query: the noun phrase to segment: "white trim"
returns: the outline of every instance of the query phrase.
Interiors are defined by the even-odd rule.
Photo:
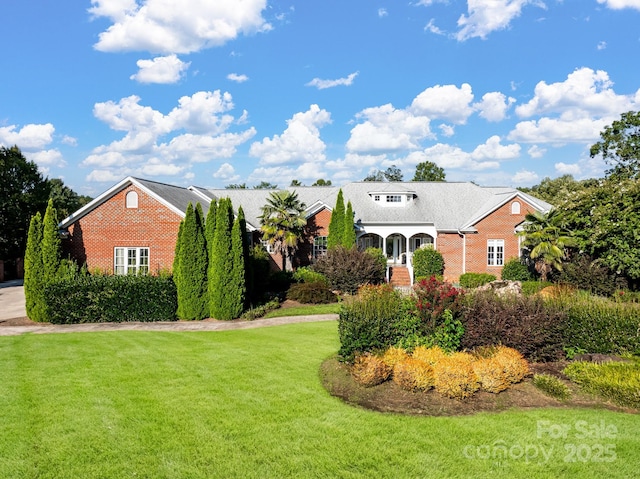
[[[304,210],[306,220],[307,219],[315,215],[324,209],[327,209],[331,214],[332,208],[322,201],[318,200]]]
[[[459,230],[466,230],[473,229],[474,225],[494,212],[509,202],[516,198],[518,198],[531,206],[538,211],[542,212],[546,212],[549,210],[531,200],[526,197],[520,192],[515,192],[510,195],[504,200],[496,205],[489,210],[482,213],[473,218],[462,226]]]
[[[130,185],[135,186],[183,218],[185,217],[185,212],[181,211],[163,198],[150,190],[134,178],[130,176],[125,178],[115,185],[78,210],[63,220],[59,224],[59,228],[65,228],[92,211],[96,208],[104,203],[116,194],[123,190]]]
[[[217,198],[213,195],[210,197],[205,194],[198,188],[194,186],[190,186],[186,189],[194,193],[199,196],[203,199],[210,202],[216,199]]]

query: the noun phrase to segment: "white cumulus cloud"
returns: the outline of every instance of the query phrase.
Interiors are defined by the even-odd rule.
[[[231,73],[227,75],[227,79],[234,82],[241,83],[245,82],[249,80],[249,78],[247,75],[234,73]]]
[[[496,134],[488,139],[485,143],[476,147],[471,155],[473,159],[478,161],[491,160],[505,160],[514,159],[519,157],[521,148],[519,144],[502,145],[500,139]]]
[[[146,51],[165,54],[194,52],[210,47],[222,45],[242,34],[246,35],[272,29],[271,25],[263,19],[262,12],[267,6],[267,0],[245,0],[241,2],[234,0],[203,1],[199,0],[183,0],[176,2],[161,0],[92,0],[92,6],[88,11],[95,17],[105,17],[113,23],[105,31],[100,33],[98,42],[94,45],[97,50],[109,52],[134,51]]]
[[[390,103],[382,106],[365,109],[356,115],[356,119],[365,121],[356,125],[351,131],[351,135],[346,145],[347,149],[351,152],[364,153],[374,153],[388,151],[397,151],[409,149],[415,149],[420,147],[420,140],[433,137],[430,128],[430,119],[425,116],[417,116],[406,110],[394,108]]]
[[[530,184],[534,184],[538,181],[539,177],[535,172],[529,171],[524,169],[517,172],[512,178],[513,183],[521,185]]]
[[[414,114],[419,115],[426,116],[432,119],[438,118],[450,121],[456,124],[464,124],[473,112],[471,105],[474,98],[470,84],[464,83],[459,88],[454,85],[437,85],[426,89],[415,97],[411,105],[410,109]]]
[[[612,9],[619,9],[630,8],[640,10],[640,0],[598,0],[598,3],[603,4]]]
[[[315,78],[306,84],[306,86],[313,86],[321,90],[338,86],[348,86],[352,85],[355,79],[359,73],[355,72],[348,75],[347,77],[331,80]]]
[[[527,5],[535,5],[544,9],[544,4],[539,0],[468,0],[468,15],[461,15],[458,21],[459,30],[456,35],[457,40],[463,41],[476,37],[484,39],[493,31],[506,29],[510,25],[511,21],[519,16],[523,8]]]
[[[16,145],[20,148],[25,150],[34,149],[41,149],[50,144],[53,140],[54,126],[50,123],[45,124],[28,124],[19,129],[16,125],[12,125],[4,127],[0,127],[0,144],[9,147]]]
[[[150,60],[146,60],[142,59],[137,61],[137,65],[139,68],[139,72],[131,76],[130,79],[143,83],[170,84],[178,82],[191,64],[182,61],[174,54],[166,56],[156,57]]]
[[[516,100],[511,97],[506,97],[503,93],[497,92],[491,92],[485,94],[480,102],[474,104],[474,108],[479,111],[479,116],[491,122],[498,122],[504,120],[506,117],[507,112],[510,107]]]
[[[574,175],[579,175],[581,172],[581,167],[577,164],[569,164],[561,162],[557,162],[554,166],[557,173],[561,175],[569,174]]]
[[[271,138],[265,138],[261,141],[252,144],[249,152],[251,156],[260,158],[262,164],[281,164],[293,162],[325,161],[325,144],[320,137],[320,129],[331,122],[331,114],[314,103],[306,112],[296,113],[291,119],[287,120],[287,127],[281,135],[275,135]]]

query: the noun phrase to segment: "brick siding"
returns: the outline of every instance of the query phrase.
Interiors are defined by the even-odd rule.
[[[65,256],[70,255],[81,264],[86,263],[89,270],[97,269],[112,274],[114,266],[114,247],[149,247],[149,267],[151,273],[172,269],[176,241],[181,217],[164,205],[135,186],[129,185],[69,227],[70,237],[62,242]],[[129,191],[136,191],[138,195],[138,208],[126,208],[125,197]]]

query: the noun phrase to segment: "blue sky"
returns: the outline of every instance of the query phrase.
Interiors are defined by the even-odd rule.
[[[568,173],[580,178],[601,176],[606,167],[599,158],[589,158],[589,146],[598,140],[600,131],[624,112],[640,109],[640,0],[241,0],[93,0],[89,1],[5,0],[0,8],[4,20],[0,38],[3,73],[0,77],[0,146],[16,145],[51,178],[61,178],[78,193],[96,195],[128,175],[179,185],[222,187],[231,183],[256,184],[264,180],[286,187],[294,178],[309,186],[320,177],[339,184],[362,179],[371,171],[397,165],[409,181],[420,161],[433,161],[445,169],[447,180],[504,186],[528,186]]]

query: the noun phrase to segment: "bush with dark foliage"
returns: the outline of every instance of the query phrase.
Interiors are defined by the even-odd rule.
[[[62,324],[139,321],[143,322],[176,320],[177,300],[176,286],[171,277],[167,276],[82,276],[75,279],[67,279],[52,283],[45,288],[45,299],[49,313],[49,322],[56,324]]]
[[[528,359],[535,361],[557,360],[563,356],[563,341],[562,326],[566,316],[557,305],[545,302],[542,298],[533,296],[509,296],[502,298],[491,291],[474,293],[466,297],[462,320],[465,330],[461,347],[471,349],[478,347],[499,344],[516,349]]]
[[[563,270],[559,277],[558,282],[569,284],[579,289],[585,290],[597,295],[608,296],[612,296],[616,290],[627,288],[627,281],[612,271],[604,264],[598,260],[594,260],[585,254],[574,254],[569,261],[563,265]]]
[[[287,299],[299,302],[305,304],[325,304],[337,302],[337,296],[329,289],[325,283],[321,282],[312,282],[310,283],[296,283],[292,284],[287,292]]]
[[[347,249],[341,246],[337,246],[329,250],[325,256],[317,260],[313,267],[314,270],[324,275],[328,280],[332,289],[347,293],[354,294],[360,286],[371,284],[381,284],[384,280],[384,271],[381,270],[379,262],[377,258],[365,251],[361,251],[356,248]]]

